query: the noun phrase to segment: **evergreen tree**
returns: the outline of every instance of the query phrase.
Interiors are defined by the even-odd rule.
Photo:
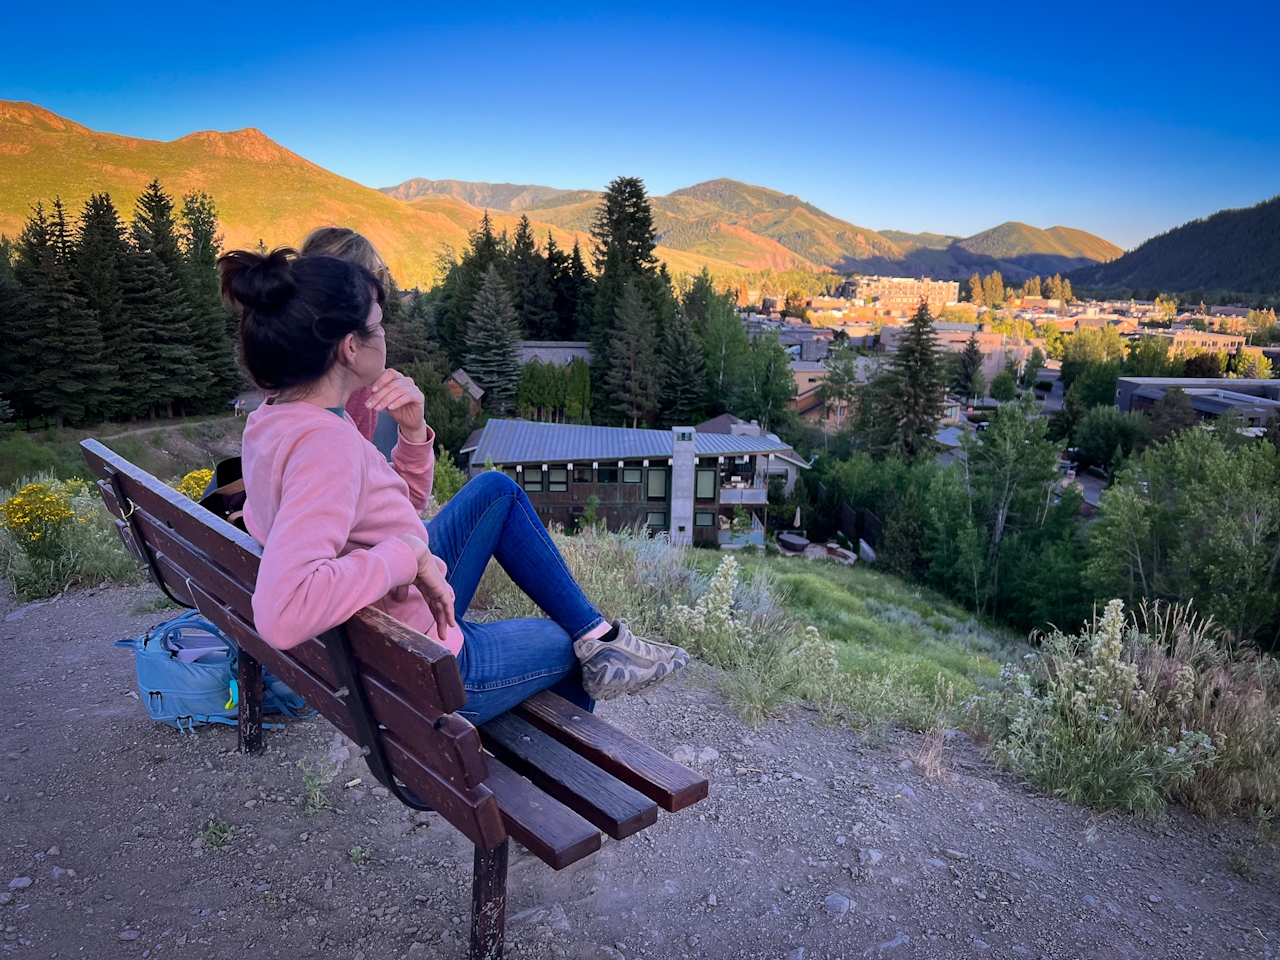
[[[708,268],[704,266],[700,274],[694,277],[681,298],[681,304],[687,317],[696,325],[700,332],[705,332],[708,316],[714,302],[721,299],[721,295],[716,292]]]
[[[204,395],[206,409],[224,410],[226,402],[238,393],[243,384],[235,357],[236,313],[222,300],[216,261],[221,252],[221,238],[218,234],[217,212],[212,198],[202,192],[185,195],[180,220],[183,269],[191,315],[191,324],[195,339],[194,350],[198,361],[208,372],[208,385]]]
[[[554,296],[547,260],[538,248],[527,216],[521,215],[512,243],[510,261],[513,290],[513,306],[526,338],[537,340],[553,339],[558,323],[558,317],[554,310]]]
[[[579,242],[575,239],[574,247],[570,255],[568,264],[564,272],[561,287],[565,292],[566,300],[574,305],[572,318],[565,330],[567,339],[589,340],[595,314],[595,299],[597,280],[590,272],[582,255]]]
[[[491,219],[486,210],[477,229],[471,233],[469,246],[459,261],[450,267],[436,299],[436,313],[437,335],[452,364],[461,364],[469,349],[468,327],[475,298],[485,282],[489,267],[494,267],[505,282],[508,266],[506,237],[495,236]]]
[[[491,263],[475,296],[467,329],[466,370],[475,382],[486,391],[483,400],[486,410],[500,415],[505,414],[512,408],[521,374],[518,349],[519,336],[515,314],[506,285],[498,273],[496,266]]]
[[[175,404],[207,395],[210,373],[201,360],[201,345],[193,327],[186,271],[173,214],[173,201],[154,179],[138,199],[131,229],[133,243],[125,280],[126,303],[139,322],[138,340],[142,344],[147,386],[134,394],[152,410],[163,409],[172,416]]]
[[[7,283],[13,285],[18,284],[13,272],[12,264],[15,254],[13,243],[6,235],[0,233],[0,284]]]
[[[607,376],[610,341],[623,315],[618,308],[628,285],[634,283],[653,320],[655,337],[661,338],[674,318],[676,304],[665,265],[659,265],[654,254],[656,235],[651,208],[642,179],[631,177],[620,177],[611,182],[593,220],[591,231],[596,244],[595,259],[598,277],[594,294],[594,319],[590,337],[599,377]]]
[[[71,273],[73,242],[61,200],[55,200],[49,216],[39,203],[18,239],[13,272],[26,293],[14,341],[6,346],[13,351],[16,371],[14,396],[28,420],[33,415],[52,414],[58,427],[102,411],[108,400],[106,393],[115,370],[107,360],[97,318],[77,290]]]
[[[633,279],[626,286],[616,309],[615,329],[608,342],[607,356],[608,370],[604,385],[612,407],[636,428],[641,419],[649,420],[658,411],[661,377],[654,316],[641,294],[639,284]]]
[[[573,340],[577,334],[580,324],[580,315],[590,309],[590,290],[592,278],[582,258],[580,247],[576,240],[571,253],[567,255],[557,247],[553,237],[548,233],[546,260],[553,293],[552,305],[555,315],[554,340]]]
[[[85,204],[71,260],[71,268],[79,293],[96,315],[105,350],[104,358],[116,368],[103,411],[109,416],[117,416],[129,409],[129,396],[139,375],[140,351],[136,327],[125,306],[123,279],[130,251],[125,235],[125,226],[108,194],[93,194]]]
[[[706,387],[706,373],[701,344],[695,334],[690,320],[681,312],[669,326],[663,341],[661,354],[663,370],[662,387],[663,422],[668,425],[691,425],[700,421],[705,409]]]
[[[944,411],[945,387],[942,381],[942,362],[935,338],[933,320],[927,305],[922,302],[887,370],[879,414],[891,429],[892,447],[906,459],[910,460],[933,450],[935,431]]]
[[[974,389],[974,380],[975,374],[980,374],[983,360],[983,355],[976,339],[976,334],[971,334],[964,349],[959,355],[959,361],[955,379],[952,386],[956,393],[962,397],[967,398],[975,396]]]

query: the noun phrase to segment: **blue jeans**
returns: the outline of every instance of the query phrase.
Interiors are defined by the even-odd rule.
[[[579,665],[572,643],[605,620],[582,592],[522,489],[504,473],[487,471],[468,481],[426,526],[431,551],[448,565],[448,580],[455,593],[455,612],[466,641],[457,658],[468,700],[460,713],[473,723],[480,724],[508,710],[539,691],[549,688],[588,711],[594,706],[581,687]],[[490,558],[496,559],[512,581],[542,609],[550,619],[529,618],[478,624],[463,619]]]

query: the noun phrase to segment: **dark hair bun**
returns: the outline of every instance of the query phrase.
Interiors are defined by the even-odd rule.
[[[242,308],[263,312],[275,312],[285,305],[297,290],[291,264],[298,254],[290,248],[279,248],[265,255],[243,250],[233,251],[220,258],[222,293],[226,298]]]
[[[281,248],[267,254],[241,250],[228,252],[219,258],[222,294],[240,309],[240,354],[254,382],[265,390],[282,391],[307,385],[325,374],[336,358],[336,348],[343,338],[352,334],[363,340],[369,335],[365,325],[377,300],[378,281],[367,269],[344,260],[325,256],[300,257],[293,249]]]

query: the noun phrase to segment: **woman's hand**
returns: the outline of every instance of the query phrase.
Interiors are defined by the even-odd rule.
[[[412,535],[400,535],[399,538],[413,549],[418,566],[417,576],[414,581],[432,613],[436,623],[439,640],[444,641],[447,626],[457,627],[454,609],[454,591],[445,578],[442,565],[430,551],[426,542],[420,538]],[[391,595],[398,603],[407,599],[409,584],[394,587]]]
[[[396,421],[404,438],[412,443],[424,443],[434,437],[424,421],[424,395],[412,379],[388,367],[372,385],[372,393],[365,406],[375,411],[387,410]]]

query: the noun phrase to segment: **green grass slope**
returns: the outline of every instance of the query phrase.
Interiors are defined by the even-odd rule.
[[[1071,274],[1072,283],[1082,287],[1157,287],[1171,291],[1213,290],[1252,294],[1280,294],[1280,195],[1248,208],[1224,210],[1203,219],[1192,221],[1146,241],[1134,250],[1102,266],[1087,266]]]
[[[450,180],[429,180],[422,178],[415,178],[393,187],[379,188],[380,192],[400,200],[409,201],[421,196],[444,195],[455,196],[473,206],[486,209],[512,211],[524,210],[534,204],[559,198],[574,191],[536,185],[523,185],[507,183],[496,184]]]

